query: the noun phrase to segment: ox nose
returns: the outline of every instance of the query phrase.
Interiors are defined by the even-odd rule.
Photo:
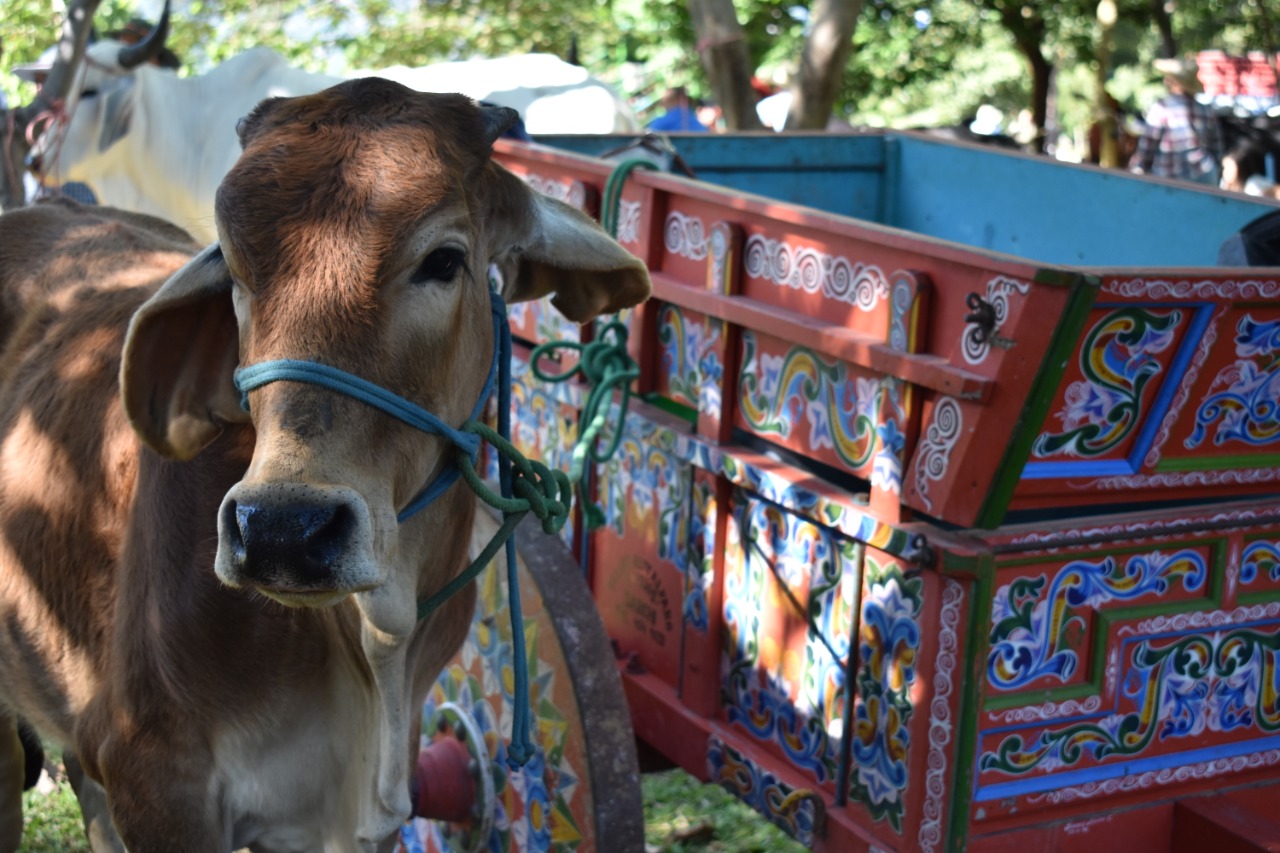
[[[230,498],[224,502],[222,524],[224,546],[233,572],[258,586],[297,592],[331,590],[339,583],[340,569],[349,551],[356,520],[353,510],[344,503],[300,501],[260,502]]]

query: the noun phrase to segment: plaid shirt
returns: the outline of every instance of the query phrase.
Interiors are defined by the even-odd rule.
[[[1218,123],[1207,107],[1188,96],[1169,95],[1152,105],[1146,117],[1146,126],[1131,163],[1132,169],[1158,176],[1196,181],[1216,183],[1219,164],[1220,141]],[[1151,163],[1150,168],[1143,169],[1144,163]]]

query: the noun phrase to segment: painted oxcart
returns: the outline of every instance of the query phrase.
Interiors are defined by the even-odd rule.
[[[558,137],[545,146],[499,143],[498,158],[532,184],[611,220],[620,241],[650,266],[655,298],[624,318],[640,374],[626,415],[615,409],[618,453],[589,472],[587,495],[604,520],[592,528],[579,516],[561,538],[583,572],[610,641],[637,738],[698,777],[725,785],[804,843],[821,850],[1193,849],[1205,839],[1261,844],[1280,835],[1269,806],[1280,793],[1280,269],[1215,267],[1220,243],[1246,223],[1275,209],[1252,199],[892,133],[849,136],[680,137],[675,144],[701,180],[638,170],[627,176],[599,155],[619,140]],[[586,389],[541,380],[519,346],[513,414],[517,441],[526,454],[568,467]],[[538,303],[513,314],[513,333],[526,344],[591,337]],[[435,692],[424,719],[434,727],[443,707],[473,703],[484,679],[456,667]],[[513,849],[587,849],[590,834],[560,823],[561,834],[507,839]],[[529,803],[526,785],[506,805]]]

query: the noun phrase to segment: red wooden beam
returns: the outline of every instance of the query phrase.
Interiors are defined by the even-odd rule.
[[[824,354],[879,373],[894,376],[916,385],[963,399],[984,402],[988,400],[995,384],[992,380],[959,368],[939,356],[900,352],[892,349],[883,341],[828,322],[742,296],[723,295],[689,287],[668,274],[652,272],[653,293],[656,298],[795,344],[806,346]]]

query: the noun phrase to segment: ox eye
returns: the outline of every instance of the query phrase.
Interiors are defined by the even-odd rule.
[[[99,90],[90,88],[82,91],[81,94],[81,98],[90,98],[95,97],[99,94]]]
[[[464,264],[465,258],[465,252],[461,249],[453,247],[444,247],[433,251],[426,257],[412,275],[410,281],[415,284],[423,284],[434,281],[444,283],[452,282]]]

